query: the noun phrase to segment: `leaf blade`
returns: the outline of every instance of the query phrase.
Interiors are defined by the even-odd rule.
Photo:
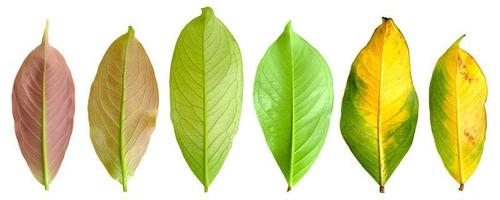
[[[212,9],[208,7],[202,9],[202,15],[194,19],[184,27],[177,41],[172,61],[170,79],[171,117],[178,144],[188,165],[195,175],[204,186],[206,192],[220,169],[231,147],[233,138],[237,130],[241,110],[242,88],[242,63],[239,48],[233,36],[225,26],[214,14]]]
[[[318,51],[292,30],[290,21],[280,36],[269,48],[260,62],[257,72],[254,85],[254,105],[268,145],[289,186],[288,191],[302,178],[312,165],[319,153],[326,136],[333,105],[333,90],[331,73],[327,64]]]
[[[12,95],[12,103],[16,134],[22,154],[36,179],[48,190],[50,182],[54,179],[59,169],[61,164],[70,139],[73,126],[73,119],[75,106],[74,95],[74,86],[71,74],[63,56],[53,47],[49,45],[48,38],[48,21],[42,39],[42,44],[33,50],[27,57],[19,70],[14,83]]]
[[[129,26],[129,31],[114,41],[107,50],[100,64],[94,81],[91,88],[88,107],[89,114],[90,136],[94,147],[98,156],[110,175],[121,183],[124,191],[127,191],[127,183],[129,176],[132,176],[146,150],[151,135],[155,127],[158,105],[158,90],[154,70],[142,45],[135,37],[135,31]]]
[[[429,93],[431,124],[436,147],[448,172],[460,185],[459,190],[463,190],[464,184],[469,178],[475,170],[479,163],[484,146],[486,130],[486,113],[484,105],[487,97],[487,85],[485,77],[477,63],[471,55],[459,47],[460,42],[464,36],[462,36],[442,55],[436,64],[430,84]]]
[[[376,29],[367,45],[360,52],[353,63],[347,83],[342,105],[342,113],[340,127],[344,139],[355,156],[362,166],[377,182],[380,186],[380,192],[384,192],[384,185],[411,146],[418,116],[418,99],[411,78],[408,48],[404,37],[391,19],[383,17],[383,23]]]

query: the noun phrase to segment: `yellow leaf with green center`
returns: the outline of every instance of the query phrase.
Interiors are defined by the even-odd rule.
[[[383,23],[376,29],[367,45],[360,52],[353,63],[347,83],[342,105],[342,112],[340,125],[342,134],[350,149],[363,167],[377,182],[380,186],[380,192],[384,192],[384,185],[409,149],[412,143],[418,116],[418,99],[412,83],[408,46],[402,34],[391,18],[383,18]]]
[[[486,123],[486,114],[484,105],[487,97],[487,84],[484,75],[479,66],[471,55],[458,46],[463,36],[452,45],[438,61],[434,70],[430,85],[430,93],[429,97],[431,122],[435,143],[438,151],[447,170],[460,185],[459,190],[463,190],[464,183],[466,182],[475,170],[480,160],[483,149],[485,139]]]

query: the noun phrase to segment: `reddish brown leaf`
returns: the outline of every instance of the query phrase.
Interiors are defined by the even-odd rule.
[[[24,61],[15,79],[12,95],[12,103],[16,134],[21,151],[36,179],[48,189],[49,184],[56,174],[60,166],[70,139],[73,126],[73,117],[75,108],[74,91],[74,85],[71,74],[62,55],[54,48],[48,44],[46,27],[42,42],[42,44],[33,50]]]

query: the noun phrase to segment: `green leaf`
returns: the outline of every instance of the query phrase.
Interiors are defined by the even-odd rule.
[[[185,159],[192,171],[204,186],[206,193],[208,188],[220,170],[232,144],[233,137],[237,131],[241,111],[243,78],[242,73],[242,62],[239,48],[234,38],[225,26],[214,14],[211,8],[202,8],[202,15],[194,19],[184,27],[177,41],[172,61],[170,81],[171,117],[178,143]]]
[[[269,48],[260,62],[255,79],[254,92],[254,105],[268,145],[283,174],[287,180],[289,190],[305,175],[319,154],[327,134],[333,103],[333,87],[331,73],[327,64],[318,51],[292,30],[290,21],[280,36]]]
[[[156,80],[152,65],[142,45],[135,37],[133,28],[129,26],[129,31],[114,41],[105,54],[100,64],[94,81],[91,88],[88,107],[91,139],[97,154],[111,176],[123,184],[123,191],[127,191],[127,181],[134,173],[146,149],[155,126],[158,107],[158,92]]]
[[[380,186],[379,190],[383,194],[385,184],[409,149],[412,143],[418,116],[418,99],[412,82],[410,66],[410,60],[408,47],[402,34],[391,18],[383,18],[383,23],[376,29],[367,45],[361,50],[352,65],[348,79],[342,104],[342,112],[340,126],[343,137],[354,155],[363,167]]]

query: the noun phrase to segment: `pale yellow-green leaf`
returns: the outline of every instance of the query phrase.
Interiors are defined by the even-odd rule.
[[[209,187],[221,169],[226,158],[231,148],[233,139],[237,131],[241,111],[243,83],[243,72],[241,55],[237,42],[231,33],[210,7],[202,8],[202,14],[191,21],[184,27],[177,41],[172,59],[170,74],[170,93],[171,117],[177,141],[187,163],[194,174],[204,186],[204,190],[208,192]]]

